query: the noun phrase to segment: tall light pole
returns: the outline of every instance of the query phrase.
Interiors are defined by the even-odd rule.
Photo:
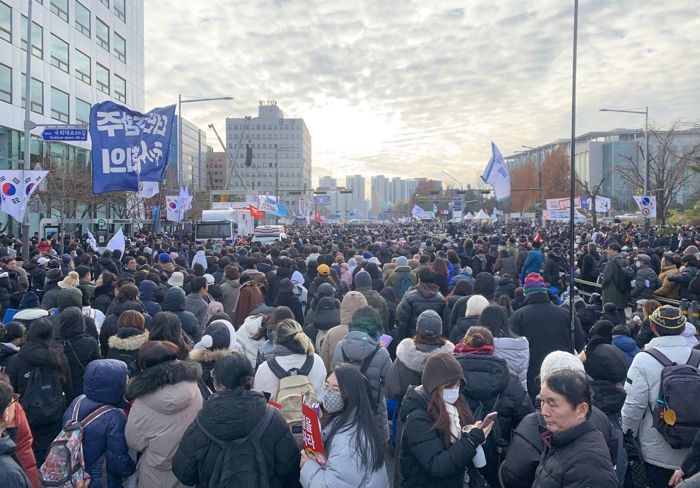
[[[24,132],[24,148],[23,171],[31,170],[31,164],[30,156],[31,148],[31,130],[32,126],[31,117],[31,67],[32,45],[32,7],[33,1],[28,1],[27,22],[27,31],[26,35],[27,39],[26,54],[25,79],[25,109]],[[26,211],[21,225],[22,241],[22,256],[25,262],[29,262],[29,226],[27,213]],[[21,180],[25,179],[24,172]],[[63,239],[61,239],[61,244],[63,243]]]
[[[209,101],[228,100],[234,100],[234,98],[229,96],[225,97],[195,98],[191,98],[183,101],[183,97],[180,93],[178,96],[178,143],[177,154],[178,158],[177,165],[177,178],[178,190],[182,185],[182,154],[183,144],[182,139],[183,127],[182,104],[187,103],[192,103]]]
[[[542,169],[541,167],[542,163],[541,159],[538,154],[537,158],[538,178],[538,199],[537,203],[538,209],[539,221],[540,227],[542,224],[543,215],[542,200]],[[529,147],[531,146],[522,145],[521,147],[531,150],[535,151],[539,148]]]
[[[603,108],[598,110],[602,112],[612,112],[636,114],[645,116],[644,145],[644,161],[645,165],[644,169],[643,190],[644,196],[648,195],[650,180],[649,148],[648,135],[649,130],[648,125],[649,115],[648,106],[645,106],[644,111],[628,109],[613,109]],[[650,219],[645,217],[645,230],[648,231],[650,224]]]
[[[575,288],[574,284],[575,272],[575,205],[574,201],[575,197],[575,163],[576,97],[577,63],[578,8],[578,0],[574,0],[573,37],[572,64],[572,85],[571,108],[571,145],[570,168],[570,196],[569,249],[569,306],[571,349],[575,354],[575,322],[576,318],[574,306],[574,302]]]

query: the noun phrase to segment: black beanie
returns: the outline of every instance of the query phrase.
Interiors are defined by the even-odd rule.
[[[608,344],[600,344],[591,351],[586,350],[586,360],[584,363],[585,372],[594,380],[603,381],[609,381],[613,383],[620,383],[625,380],[627,372],[627,362],[623,352],[615,346]]]

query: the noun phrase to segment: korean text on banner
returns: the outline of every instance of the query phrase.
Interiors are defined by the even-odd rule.
[[[154,109],[145,114],[131,110],[124,106],[110,101],[106,101],[93,106],[90,113],[90,135],[92,143],[92,164],[93,194],[117,191],[139,191],[139,181],[163,181],[172,136],[175,111],[175,105]]]
[[[319,407],[318,403],[313,403],[307,402],[305,398],[302,398],[302,418],[303,448],[307,455],[315,460],[322,465],[326,465],[326,455],[323,442],[319,413]]]
[[[510,197],[511,187],[510,176],[504,158],[494,143],[492,141],[492,155],[483,173],[480,178],[487,184],[493,186],[496,200],[499,201]]]

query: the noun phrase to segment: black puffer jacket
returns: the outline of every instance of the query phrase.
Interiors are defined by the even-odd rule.
[[[145,319],[145,325],[147,330],[151,330],[152,321],[151,317],[146,313],[143,304],[140,302],[128,300],[114,302],[108,309],[109,314],[106,317],[100,330],[99,338],[102,356],[105,357],[109,348],[109,338],[117,333],[118,325],[118,320],[122,313],[128,310],[133,310],[142,313]]]
[[[614,487],[619,484],[601,434],[590,420],[587,420],[575,427],[553,435],[545,449],[535,475],[533,487],[538,488],[587,487]]]
[[[610,381],[594,380],[591,383],[592,393],[592,402],[594,406],[598,408],[606,414],[610,416],[619,416],[625,401],[626,393],[623,387]]]
[[[99,310],[106,315],[108,309],[114,299],[114,289],[111,285],[107,286],[102,286],[95,288],[93,296],[93,307]]]
[[[497,423],[484,446],[487,464],[481,471],[491,486],[498,486],[498,447],[506,446],[510,443],[511,433],[524,417],[532,412],[533,408],[526,391],[518,379],[510,373],[507,363],[504,359],[491,355],[466,354],[458,352],[462,346],[458,345],[454,354],[464,372],[466,384],[462,391],[469,404],[471,410],[477,418],[481,419],[493,410],[498,412]]]
[[[66,398],[68,404],[76,397],[83,393],[83,384],[85,369],[90,361],[101,358],[99,345],[96,339],[85,334],[85,321],[81,309],[74,307],[69,307],[60,313],[58,317],[59,327],[59,335],[58,342],[62,343],[64,347],[64,351],[70,367],[73,387],[73,398]]]
[[[225,443],[247,436],[263,418],[267,406],[265,398],[261,393],[248,390],[236,392],[228,392],[216,394],[206,401],[196,420],[212,435]],[[269,481],[270,488],[293,488],[299,486],[299,451],[283,416],[278,412],[273,412],[273,417],[260,438],[260,444]],[[220,451],[219,446],[207,436],[194,421],[184,433],[172,462],[172,470],[179,481],[186,485],[210,488],[209,480],[213,473]],[[257,472],[254,478],[242,481],[241,486],[257,486]]]
[[[193,341],[199,340],[199,323],[196,316],[192,313],[185,310],[185,294],[183,290],[174,286],[166,292],[165,297],[161,305],[163,310],[171,312],[178,316],[181,322],[182,330],[186,332]]]
[[[426,487],[463,488],[466,469],[474,466],[470,463],[476,452],[476,446],[484,440],[482,430],[475,429],[446,448],[438,431],[433,428],[434,420],[428,412],[428,399],[421,386],[415,388],[410,387],[404,398],[399,415],[403,428],[401,440],[400,462],[401,488],[421,488]]]
[[[110,337],[108,341],[109,347],[105,355],[105,359],[114,359],[122,361],[127,365],[130,377],[136,377],[140,372],[138,365],[139,351],[140,347],[148,341],[149,335],[147,331],[142,331],[138,329],[129,327],[123,327],[118,329],[116,334]]]
[[[478,314],[473,316],[468,316],[459,318],[452,329],[450,331],[449,338],[452,343],[455,344],[462,342],[466,333],[469,328],[478,324]]]
[[[520,423],[514,433],[504,461],[501,465],[500,474],[504,487],[511,488],[532,488],[535,474],[545,447],[541,434],[547,430],[544,419],[539,412],[534,412],[525,417]],[[612,426],[607,416],[600,410],[593,406],[589,421],[600,433],[607,449],[603,448],[607,453],[608,460],[617,459],[617,444],[613,437]],[[603,487],[617,487],[617,480],[614,484],[603,485],[593,484],[580,486]]]
[[[18,350],[12,348],[4,344],[0,343],[0,368],[5,369],[8,365],[13,356],[18,353]]]
[[[399,340],[415,335],[416,322],[420,314],[427,310],[433,310],[441,316],[446,302],[437,285],[428,285],[419,283],[418,287],[406,293],[397,307],[396,316],[399,335]]]

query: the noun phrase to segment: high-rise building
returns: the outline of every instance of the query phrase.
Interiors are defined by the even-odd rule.
[[[209,180],[207,172],[207,156],[208,148],[206,140],[206,132],[186,119],[182,119],[182,163],[180,167],[181,175],[180,184],[189,188],[190,193],[207,191],[214,188],[209,188]],[[168,160],[168,185],[176,188],[177,184],[173,184],[170,178],[171,173],[174,180],[176,180],[179,143],[179,116],[176,114],[174,123]]]
[[[144,111],[144,6],[141,0],[44,0],[32,2],[31,43],[32,60],[30,90],[31,121],[37,124],[87,124],[91,105],[110,99],[139,111]],[[31,166],[50,170],[45,191],[34,198],[40,205],[30,212],[30,227],[32,232],[39,231],[39,221],[42,217],[54,217],[64,211],[64,218],[88,224],[99,218],[119,218],[118,205],[104,203],[99,197],[92,197],[89,188],[90,153],[88,142],[42,142],[40,127],[32,131]],[[23,157],[23,138],[28,4],[26,0],[1,0],[0,5],[0,169],[22,168]],[[16,233],[18,226],[14,221],[9,232]],[[7,215],[1,214],[0,222],[7,222]],[[82,182],[88,183],[86,189],[77,186]]]
[[[383,175],[371,176],[371,209],[375,216],[386,209],[391,205],[390,196],[390,180]]]
[[[347,175],[345,186],[351,193],[344,195],[345,200],[343,201],[346,215],[350,218],[368,218],[369,204],[365,196],[366,192],[365,189],[366,181],[364,176],[360,175]]]
[[[225,152],[210,151],[206,155],[208,180],[210,185],[210,189],[215,190],[225,190],[228,179],[227,157]]]
[[[246,184],[249,194],[265,194],[274,195],[278,192],[281,200],[288,205],[291,213],[297,210],[299,198],[308,197],[307,191],[311,189],[312,148],[310,134],[303,119],[299,118],[285,118],[283,112],[275,102],[261,102],[258,108],[258,117],[226,118],[226,132],[227,152],[231,155],[235,165]],[[251,161],[246,161],[248,148],[253,151]],[[240,189],[238,177],[233,183],[233,188]]]
[[[319,183],[318,187],[320,188],[335,189],[337,186],[337,181],[336,179],[329,176],[319,177]]]

